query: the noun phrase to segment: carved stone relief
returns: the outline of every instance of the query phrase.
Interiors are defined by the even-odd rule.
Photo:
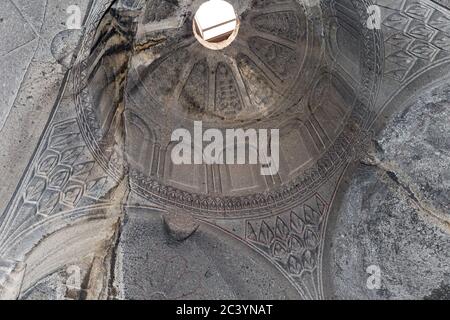
[[[100,0],[92,3],[87,13],[80,42],[36,149],[6,209],[0,217],[0,279],[8,277],[7,285],[0,284],[0,296],[30,298],[52,289],[56,278],[67,275],[63,268],[79,262],[87,286],[65,296],[81,298],[260,298],[321,299],[332,296],[339,299],[341,279],[330,281],[330,274],[336,274],[331,262],[334,224],[355,163],[362,159],[391,115],[406,105],[412,92],[427,90],[450,73],[450,7],[446,1],[323,0],[312,6],[301,0],[230,0],[240,17],[240,31],[233,44],[221,51],[207,50],[192,35],[192,18],[198,5],[197,1],[126,1]],[[174,165],[170,157],[172,148],[171,133],[178,128],[192,129],[195,121],[202,121],[204,128],[235,128],[280,129],[280,171],[272,177],[260,176],[256,165]],[[382,15],[381,30],[367,28],[368,6],[380,5]],[[234,274],[232,263],[224,261],[214,251],[216,245],[230,257],[235,247],[239,254],[230,260],[246,270],[244,275]],[[142,280],[146,287],[142,290],[132,284],[147,271],[150,278]],[[46,265],[40,260],[46,249],[52,257]],[[214,283],[225,283],[223,292],[214,291]],[[241,276],[250,279],[251,285],[238,285]],[[64,248],[73,253],[71,257],[60,253]],[[152,259],[163,267],[152,265]],[[24,285],[17,291],[17,282]]]

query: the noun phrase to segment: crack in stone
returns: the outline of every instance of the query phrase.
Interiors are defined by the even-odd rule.
[[[425,217],[431,219],[437,223],[445,232],[450,233],[450,221],[444,218],[442,213],[437,213],[430,209],[425,205],[421,199],[421,196],[414,192],[412,188],[401,178],[401,174],[391,166],[385,163],[374,154],[369,152],[364,157],[360,159],[360,163],[364,165],[375,167],[385,173],[388,178],[393,182],[400,187],[400,188],[409,199],[414,203],[421,213],[423,213]],[[382,150],[382,147],[377,143],[373,143],[374,147],[378,150]]]
[[[402,188],[412,200],[419,204],[421,202],[420,201],[416,196],[409,186],[403,183],[395,172],[390,170],[387,170],[385,171],[389,178]]]
[[[119,248],[120,239],[122,231],[122,223],[123,219],[119,218],[117,222],[115,227],[114,242],[108,250],[110,255],[110,260],[109,273],[107,281],[107,285],[106,292],[108,300],[113,300],[117,299],[118,293],[117,289],[115,285],[116,277],[117,254],[118,246]]]
[[[139,53],[146,50],[150,48],[158,45],[166,41],[167,39],[166,37],[162,37],[160,38],[150,39],[146,39],[146,41],[144,42],[136,43],[134,47],[134,53]]]

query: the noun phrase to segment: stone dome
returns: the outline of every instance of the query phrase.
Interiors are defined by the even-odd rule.
[[[449,287],[450,137],[450,4],[448,0],[228,0],[237,18],[216,38],[198,37],[211,26],[195,25],[195,14],[206,0],[133,0],[59,1],[7,1],[0,2],[0,81],[0,174],[2,178],[0,197],[0,299],[448,299]],[[187,145],[195,164],[177,164],[172,157],[179,144],[172,138],[177,131],[196,137],[199,123],[203,131],[225,136],[229,130],[278,133],[266,139],[268,159],[279,146],[278,164],[269,176],[261,173],[265,163],[241,164],[234,143],[220,143],[215,155],[231,155],[231,163],[206,163],[201,151],[211,140]],[[253,157],[255,144],[242,139],[247,158]],[[217,24],[230,22],[231,15]]]
[[[151,3],[138,10],[139,16],[125,8],[110,11],[110,23],[105,25],[109,37],[96,42],[96,50],[107,51],[110,46],[121,46],[122,51],[103,56],[88,82],[89,102],[78,106],[81,110],[89,105],[94,115],[91,122],[98,134],[97,139],[105,139],[105,128],[111,129],[112,115],[119,105],[124,116],[122,132],[123,154],[135,190],[143,196],[152,198],[162,204],[208,214],[240,214],[258,208],[258,212],[271,210],[283,203],[295,202],[307,195],[311,185],[319,185],[350,154],[352,136],[365,129],[371,117],[367,104],[371,102],[370,90],[376,90],[378,58],[373,52],[379,40],[375,33],[364,35],[360,30],[367,17],[366,9],[348,1],[338,5],[327,1],[317,5],[290,0],[263,1],[230,1],[239,16],[240,30],[235,40],[223,50],[209,50],[196,41],[192,31],[193,16],[202,1],[176,5],[165,1]],[[232,128],[280,129],[280,170],[275,176],[263,177],[258,174],[258,165],[187,165],[173,166],[170,160],[171,134],[177,128],[193,129],[195,121],[202,121],[203,129],[214,128],[221,130]],[[120,102],[112,99],[111,90],[119,91]],[[337,41],[347,42],[359,50],[340,46]],[[111,24],[118,24],[117,34],[111,35]],[[344,15],[349,12],[353,13],[351,22]],[[127,79],[122,78],[126,71]]]

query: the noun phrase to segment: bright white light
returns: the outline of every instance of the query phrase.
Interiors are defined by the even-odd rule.
[[[237,27],[237,18],[233,6],[227,2],[222,0],[211,0],[202,4],[195,15],[195,21],[198,28],[198,31],[202,38],[207,41],[221,41],[227,38]]]

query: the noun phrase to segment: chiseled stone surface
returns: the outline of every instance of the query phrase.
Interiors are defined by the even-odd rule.
[[[0,262],[0,300],[9,300],[16,299],[20,292],[22,282],[25,271],[25,264],[21,262],[5,260],[1,259]]]
[[[329,298],[346,299],[421,299],[429,297],[448,299],[448,293],[450,274],[450,244],[448,230],[442,230],[422,211],[403,189],[384,172],[372,167],[361,165],[357,170],[343,201],[331,233],[329,266],[331,271],[329,278],[331,288]],[[366,286],[371,274],[366,272],[369,266],[377,266],[381,273],[381,288],[372,290]]]
[[[178,241],[183,241],[189,237],[198,229],[199,225],[197,221],[190,215],[184,213],[180,214],[169,214],[164,215],[164,224],[170,236],[174,239]]]
[[[441,220],[450,221],[450,122],[450,86],[447,80],[442,80],[443,85],[427,92],[423,92],[417,100],[411,103],[398,115],[392,120],[377,140],[376,150],[373,161],[381,167],[395,175],[401,185],[409,189],[411,194],[422,207]]]
[[[291,0],[230,0],[239,16],[241,28],[236,40],[224,50],[212,52],[198,43],[192,33],[192,16],[202,1],[126,0],[4,0],[0,5],[0,172],[0,261],[7,261],[0,273],[0,291],[10,298],[33,299],[236,299],[305,299],[342,298],[362,299],[449,298],[449,134],[450,10],[448,1],[328,0],[304,2]],[[174,166],[170,159],[172,130],[181,127],[189,129],[200,119],[206,128],[280,128],[280,170],[274,177],[261,177],[257,166],[210,165]],[[83,30],[67,30],[68,5],[78,5],[83,18]],[[381,29],[367,29],[368,7],[374,3],[381,6]],[[368,288],[369,266],[380,268],[381,288]]]
[[[0,118],[0,175],[4,178],[0,188],[0,211],[4,211],[16,188],[20,179],[27,167],[57,100],[66,70],[55,59],[51,51],[51,46],[53,38],[66,29],[66,22],[69,16],[66,10],[71,5],[78,5],[83,18],[88,6],[88,0],[65,0],[61,1],[41,0],[32,1],[22,0],[6,0],[1,3],[0,19],[4,20],[0,25],[0,48],[8,48],[9,53],[5,52],[0,54]]]
[[[357,169],[343,198],[333,226],[329,231],[331,235],[330,252],[331,279],[334,289],[332,297],[356,299],[360,298],[375,299],[449,299],[450,277],[450,218],[449,214],[450,166],[449,124],[450,104],[449,85],[444,83],[410,102],[404,110],[396,115],[374,141],[375,146]],[[366,283],[370,276],[365,270],[372,265],[379,267],[381,272],[381,288],[377,290],[368,290]]]
[[[176,241],[165,230],[163,226],[163,218],[160,213],[150,211],[129,209],[127,213],[124,223],[120,240],[117,250],[117,258],[115,278],[117,291],[117,298],[128,299],[298,299],[299,295],[295,290],[277,270],[261,257],[247,249],[242,243],[206,225],[201,225],[197,231],[189,238],[182,242]]]
[[[0,3],[0,33],[2,36],[0,39],[0,67],[2,71],[0,78],[0,103],[2,107],[0,110],[0,130],[1,130],[14,102],[22,81],[38,44],[37,38],[38,36],[35,32],[34,27],[25,17],[18,7],[12,1],[8,0]],[[36,13],[42,11],[43,5],[43,1],[36,1],[40,3],[35,6]]]

